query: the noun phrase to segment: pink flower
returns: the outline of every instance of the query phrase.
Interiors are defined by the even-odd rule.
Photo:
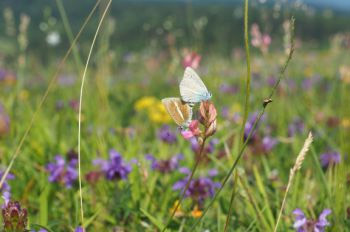
[[[185,130],[181,131],[182,136],[187,140],[195,136],[196,136],[200,135],[199,122],[198,120],[192,120],[190,124],[188,130]]]
[[[189,130],[184,130],[182,131],[181,132],[182,136],[187,140],[188,140],[193,137],[194,137],[194,134]]]
[[[200,60],[201,62],[201,57],[198,53],[194,52],[185,51],[184,53],[184,57],[182,61],[182,63],[184,68],[189,67],[194,68],[192,69],[197,69],[199,66]]]
[[[262,41],[263,45],[268,46],[271,44],[271,38],[268,34],[264,34],[262,38]]]
[[[261,32],[258,25],[255,23],[251,25],[251,38],[252,36],[251,42],[252,46],[253,46],[260,49],[262,53],[266,54],[270,45],[272,40],[271,39],[270,35],[266,34],[268,33],[262,34]]]

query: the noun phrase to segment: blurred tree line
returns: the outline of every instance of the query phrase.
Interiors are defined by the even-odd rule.
[[[125,0],[115,0],[112,4],[109,14],[109,25],[112,32],[110,36],[110,48],[116,48],[126,51],[136,51],[149,48],[164,48],[170,40],[177,46],[188,46],[199,50],[216,51],[222,53],[230,53],[232,48],[242,46],[243,42],[243,1],[236,1],[232,3],[222,2],[217,3],[209,2],[200,4],[189,1],[176,2],[172,1],[149,1],[145,2]],[[283,34],[283,22],[294,15],[296,19],[296,35],[304,41],[310,42],[313,46],[327,46],[330,36],[336,33],[350,31],[350,17],[348,12],[334,11],[325,9],[311,8],[304,5],[297,6],[286,3],[268,3],[262,4],[257,1],[253,1],[250,10],[250,23],[257,23],[263,31],[270,34],[274,44],[282,44]],[[2,0],[0,4],[1,11],[9,6],[13,10],[16,20],[23,12],[31,18],[28,34],[30,43],[29,50],[37,52],[44,51],[47,47],[45,40],[48,30],[41,30],[42,25],[53,18],[58,21],[49,29],[59,32],[62,42],[57,46],[67,48],[68,41],[57,5],[57,1],[62,1],[73,33],[77,33],[84,20],[96,2],[91,0],[78,1],[64,0],[47,1],[37,0],[28,0],[24,2],[19,0]],[[88,26],[81,39],[81,43],[90,42],[98,22],[98,17],[94,17]],[[0,39],[4,36],[5,20],[0,20]]]

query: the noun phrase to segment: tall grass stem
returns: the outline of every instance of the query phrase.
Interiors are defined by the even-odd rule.
[[[29,124],[20,140],[19,144],[16,148],[14,153],[11,157],[10,162],[1,178],[0,183],[0,189],[1,189],[3,185],[5,180],[9,173],[14,163],[20,152],[25,140],[27,137],[33,125],[37,115],[41,109],[47,97],[54,85],[60,72],[77,41],[84,29],[87,24],[100,3],[101,0],[98,0],[91,11],[90,12],[72,43],[65,55],[60,62],[54,74],[52,79],[51,79],[47,88],[45,92],[31,118]]]
[[[208,206],[204,209],[202,214],[198,219],[192,226],[190,230],[193,230],[199,223],[206,214],[217,198],[226,184],[236,167],[241,158],[250,139],[256,128],[258,123],[265,112],[266,108],[272,101],[271,99],[277,89],[278,86],[281,80],[284,76],[287,68],[294,52],[294,17],[292,17],[291,20],[291,48],[289,54],[286,59],[286,60],[279,73],[278,79],[267,98],[263,101],[262,106],[262,108],[253,124],[252,129],[251,129],[240,150],[239,151],[238,155],[230,169],[227,174],[224,178],[221,184],[221,186],[216,193],[210,202]]]
[[[94,46],[103,21],[112,1],[113,0],[109,0],[109,1],[102,15],[98,25],[91,45],[90,48],[85,66],[82,78],[81,86],[80,91],[79,104],[78,125],[78,171],[79,187],[80,209],[81,222],[81,226],[82,226],[84,230],[84,219],[83,200],[82,191],[81,170],[81,112],[82,108],[83,92],[86,76],[87,71]]]
[[[301,167],[301,166],[310,147],[313,140],[313,137],[311,132],[310,132],[307,139],[306,139],[302,148],[297,158],[294,166],[290,171],[290,173],[288,182],[286,190],[284,196],[281,206],[276,223],[274,230],[274,232],[277,232],[278,227],[281,216],[285,207],[286,198],[292,183],[294,177],[296,173]]]
[[[245,100],[244,113],[240,136],[241,134],[241,139],[242,145],[244,142],[244,131],[246,122],[248,117],[249,111],[250,88],[251,76],[250,54],[249,42],[248,25],[248,18],[249,0],[245,0],[244,13],[244,38],[245,42],[246,62],[246,68],[247,72],[246,77],[246,89]],[[232,194],[229,209],[225,225],[225,232],[228,227],[229,222],[229,218],[231,217],[234,196],[235,192],[233,187]]]

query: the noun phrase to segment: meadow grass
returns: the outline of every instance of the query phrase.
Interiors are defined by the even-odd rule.
[[[69,84],[60,83],[61,74],[52,82],[47,78],[36,78],[56,72],[58,66],[54,61],[45,67],[34,57],[28,57],[34,68],[27,68],[19,73],[15,85],[1,85],[1,100],[11,119],[11,131],[0,139],[0,151],[3,166],[10,167],[15,179],[10,181],[12,199],[20,200],[23,207],[29,209],[29,226],[41,225],[52,231],[72,231],[82,222],[81,199],[84,198],[84,227],[89,231],[159,231],[164,227],[181,192],[172,190],[172,185],[184,177],[177,169],[165,174],[151,168],[149,160],[145,159],[145,154],[151,153],[158,159],[166,159],[181,152],[184,156],[178,167],[192,167],[196,160],[190,142],[183,139],[172,122],[154,107],[163,97],[179,96],[178,85],[184,69],[179,62],[181,56],[172,47],[165,51],[166,57],[160,57],[157,51],[134,54],[131,60],[119,54],[109,57],[111,51],[105,51],[110,60],[104,63],[99,62],[99,51],[92,55],[86,81],[83,107],[77,110],[73,103],[79,100],[81,70],[77,71],[76,60],[68,59],[63,68],[64,75],[72,75],[73,82]],[[296,173],[285,204],[278,231],[293,231],[293,209],[301,208],[309,218],[316,218],[325,207],[333,211],[328,217],[331,224],[327,231],[349,231],[349,162],[347,158],[350,147],[348,143],[350,114],[349,85],[339,78],[339,67],[349,60],[349,52],[337,49],[315,50],[304,48],[296,51],[283,79],[276,91],[276,96],[258,126],[256,133],[262,137],[269,135],[279,141],[269,152],[260,152],[257,144],[249,143],[242,159],[237,165],[233,182],[229,181],[205,216],[193,231],[222,231],[226,227],[228,231],[272,231],[275,226],[286,189],[291,168],[308,132],[313,131],[314,142],[301,170]],[[218,182],[223,179],[230,170],[241,148],[241,126],[244,119],[245,89],[242,85],[246,77],[244,57],[234,59],[205,53],[198,72],[213,95],[213,101],[219,113],[217,132],[208,142],[214,138],[219,140],[205,162],[200,163],[194,177],[206,176],[209,169],[217,168],[218,174],[212,179]],[[269,77],[278,75],[285,58],[284,51],[275,50],[263,55],[255,51],[251,56],[251,95],[249,103],[251,113],[260,110],[262,101],[270,94]],[[78,118],[81,122],[81,169],[83,185],[80,192],[78,181],[74,181],[72,188],[66,188],[63,183],[49,182],[46,167],[56,154],[65,154],[71,149],[77,149]],[[124,160],[133,166],[126,180],[106,180],[103,175],[96,181],[87,180],[84,175],[100,169],[92,163],[97,158],[107,159],[108,151],[113,148],[121,153]],[[201,215],[194,216],[196,204],[191,198],[185,198],[181,207],[182,216],[175,216],[168,226],[168,231],[189,231]],[[320,162],[320,155],[330,150],[339,151],[342,161],[325,169]],[[168,124],[176,135],[177,141],[171,145],[158,138],[158,132],[163,124]],[[151,96],[158,100],[149,109],[139,110],[134,107],[144,96]],[[296,117],[305,125],[298,133],[288,136],[288,128]],[[239,87],[238,92],[223,92],[222,84]],[[303,82],[319,75],[310,88],[303,87]],[[209,196],[198,211],[203,212],[210,202]],[[222,113],[224,106],[229,108],[229,117]],[[232,215],[227,219],[232,204]],[[338,121],[332,124],[331,119]]]

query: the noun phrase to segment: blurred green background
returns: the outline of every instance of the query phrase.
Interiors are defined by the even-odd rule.
[[[111,48],[118,49],[123,52],[138,51],[146,49],[163,49],[167,44],[167,39],[169,35],[173,37],[177,46],[186,47],[195,47],[203,51],[217,52],[224,55],[230,55],[233,48],[243,46],[243,1],[213,0],[200,1],[196,0],[165,0],[161,1],[135,0],[118,0],[113,2],[109,12],[110,16],[109,30],[111,35]],[[296,0],[289,1],[285,0],[251,0],[251,5],[249,22],[260,24],[261,30],[272,35],[273,45],[280,47],[283,36],[282,23],[293,14],[297,18],[296,36],[312,47],[322,48],[329,46],[330,37],[339,32],[350,31],[350,2],[346,0],[306,0],[302,1]],[[5,0],[0,2],[0,9],[5,12],[7,8],[12,9],[16,20],[23,14],[30,16],[30,21],[28,33],[29,51],[35,53],[40,53],[44,59],[51,53],[63,52],[68,46],[69,41],[61,17],[63,13],[59,11],[58,4],[64,4],[65,14],[74,34],[76,34],[95,2],[90,0],[77,2],[68,0],[54,1],[31,0],[24,3],[20,1]],[[94,17],[93,23],[89,23],[88,27],[79,43],[90,42],[99,18]],[[0,25],[0,41],[6,41],[6,21],[3,16]],[[59,41],[55,46],[51,46],[46,42],[51,33],[58,35]],[[0,45],[1,52],[6,53],[5,45]]]

